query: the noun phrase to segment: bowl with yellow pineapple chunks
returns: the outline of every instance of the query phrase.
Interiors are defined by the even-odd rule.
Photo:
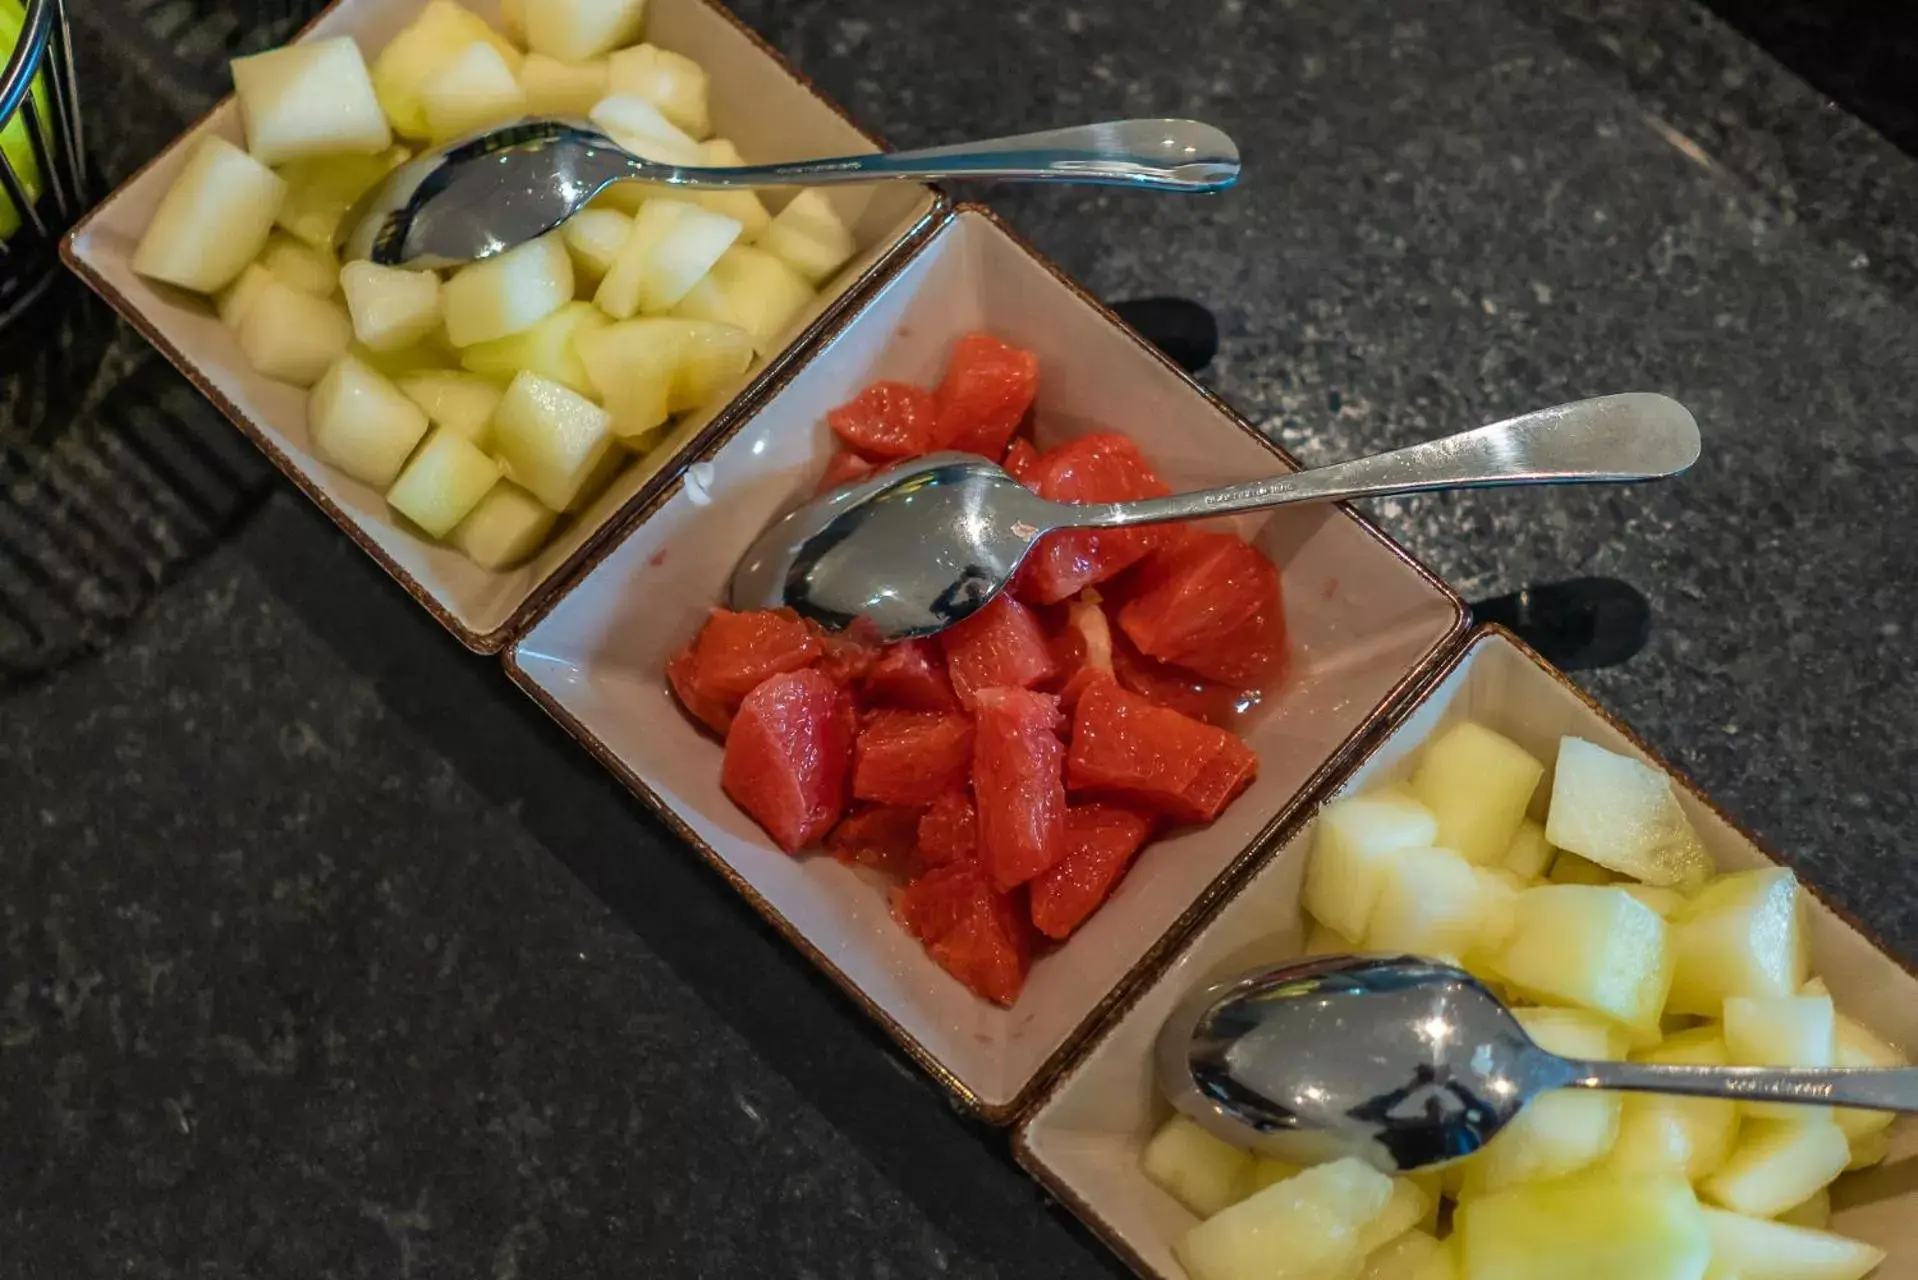
[[[1461,962],[1508,1000],[1533,1039],[1564,1056],[1689,1064],[1901,1066],[1918,1040],[1918,982],[1619,725],[1506,632],[1485,627],[1310,819],[1286,839],[1053,1085],[1017,1133],[1018,1158],[1144,1275],[1183,1280],[1845,1280],[1918,1274],[1918,1189],[1900,1160],[1918,1148],[1910,1126],[1882,1113],[1585,1091],[1545,1094],[1479,1152],[1439,1169],[1394,1179],[1352,1159],[1300,1169],[1233,1147],[1173,1113],[1153,1083],[1151,1043],[1172,1006],[1196,984],[1304,954],[1412,952]]]
[[[526,116],[588,117],[635,153],[670,162],[722,165],[873,151],[877,146],[729,14],[706,0],[339,0],[289,46],[233,61],[234,93],[105,201],[64,242],[66,261],[162,349],[285,472],[470,648],[496,651],[623,510],[643,500],[683,453],[757,396],[930,219],[942,202],[930,188],[910,184],[669,194],[649,184],[621,183],[557,232],[488,260],[437,274],[335,259],[335,233],[350,204],[399,162],[450,139]]]

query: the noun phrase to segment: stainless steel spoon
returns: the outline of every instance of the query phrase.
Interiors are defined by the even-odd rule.
[[[942,453],[911,460],[812,500],[767,527],[736,568],[729,594],[734,610],[787,606],[831,629],[859,625],[886,640],[933,634],[986,605],[1008,581],[1039,537],[1059,529],[1110,528],[1222,516],[1288,505],[1447,489],[1524,484],[1639,481],[1674,475],[1699,457],[1700,438],[1693,416],[1675,401],[1657,394],[1629,393],[1574,402],[1384,454],[1223,488],[1124,503],[1073,505],[1042,500],[999,467],[972,454]]]
[[[1306,1163],[1356,1154],[1388,1173],[1414,1170],[1470,1155],[1484,1145],[1541,1093],[1560,1088],[1605,1089],[1918,1112],[1918,1069],[1715,1067],[1567,1060],[1537,1047],[1503,1004],[1466,971],[1418,958],[1329,957],[1256,972],[1191,992],[1164,1023],[1156,1044],[1157,1081],[1174,1106],[1223,1139],[1288,1160]]]
[[[1238,149],[1224,132],[1200,122],[1175,119],[1121,120],[963,144],[775,164],[721,168],[691,167],[643,159],[591,124],[569,120],[532,119],[493,129],[428,152],[397,168],[359,200],[341,221],[338,246],[342,260],[368,259],[384,265],[439,268],[490,257],[555,229],[613,182],[635,180],[690,189],[860,183],[887,180],[992,179],[1124,186],[1176,192],[1214,192],[1231,186],[1239,176]]]

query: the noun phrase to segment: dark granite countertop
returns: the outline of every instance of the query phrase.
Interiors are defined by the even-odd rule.
[[[0,1272],[24,1277],[1097,1276],[1117,1268],[837,994],[482,661],[464,653],[127,336],[109,331],[0,384],[0,426],[75,476],[140,464],[139,432],[199,433],[211,496],[180,510],[156,501],[106,513],[148,548],[123,579],[82,582],[68,659],[0,692]],[[1918,512],[1918,346],[1913,339],[1915,166],[1701,11],[1609,1],[1086,0],[1074,5],[903,6],[876,0],[746,0],[740,12],[872,127],[901,144],[1120,114],[1202,114],[1241,138],[1249,168],[1242,190],[1202,204],[1069,190],[990,193],[1015,225],[1106,297],[1187,294],[1217,311],[1224,344],[1206,380],[1309,461],[1327,460],[1587,393],[1662,388],[1695,407],[1709,446],[1695,473],[1657,490],[1497,493],[1380,503],[1379,520],[1472,597],[1591,572],[1638,586],[1656,611],[1649,648],[1585,682],[1904,956],[1918,961],[1918,866],[1906,854],[1918,760],[1910,522]],[[120,175],[213,98],[225,55],[278,40],[299,16],[279,9],[247,23],[206,6],[133,0],[74,12],[99,152]]]

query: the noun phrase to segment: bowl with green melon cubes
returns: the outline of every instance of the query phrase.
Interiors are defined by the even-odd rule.
[[[677,460],[774,381],[843,305],[927,225],[941,202],[931,189],[912,184],[688,193],[621,183],[556,232],[478,263],[436,273],[337,260],[333,246],[346,210],[398,163],[451,139],[527,116],[588,117],[635,153],[669,162],[719,165],[871,151],[877,146],[720,7],[702,0],[515,0],[507,2],[339,0],[289,46],[233,61],[233,94],[91,213],[62,246],[68,262],[146,334],[312,498],[470,648],[496,651],[619,516],[670,476]]]
[[[1567,1057],[1703,1065],[1902,1067],[1918,1040],[1918,981],[1561,675],[1500,629],[1482,627],[1373,749],[1056,1080],[1016,1135],[1019,1159],[1143,1275],[1178,1280],[1850,1280],[1918,1274],[1918,1191],[1903,1160],[1918,1148],[1912,1125],[1885,1113],[1575,1090],[1544,1094],[1481,1150],[1441,1168],[1393,1177],[1351,1158],[1305,1169],[1256,1155],[1175,1114],[1154,1085],[1151,1046],[1165,1015],[1196,984],[1309,954],[1419,954],[1461,963],[1507,1001],[1536,1042]]]

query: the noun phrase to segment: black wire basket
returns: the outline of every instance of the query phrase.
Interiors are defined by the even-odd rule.
[[[86,173],[72,55],[63,0],[6,0],[0,0],[0,52],[6,55],[0,77],[0,330],[4,330],[43,290],[58,272],[58,241],[86,208]]]

